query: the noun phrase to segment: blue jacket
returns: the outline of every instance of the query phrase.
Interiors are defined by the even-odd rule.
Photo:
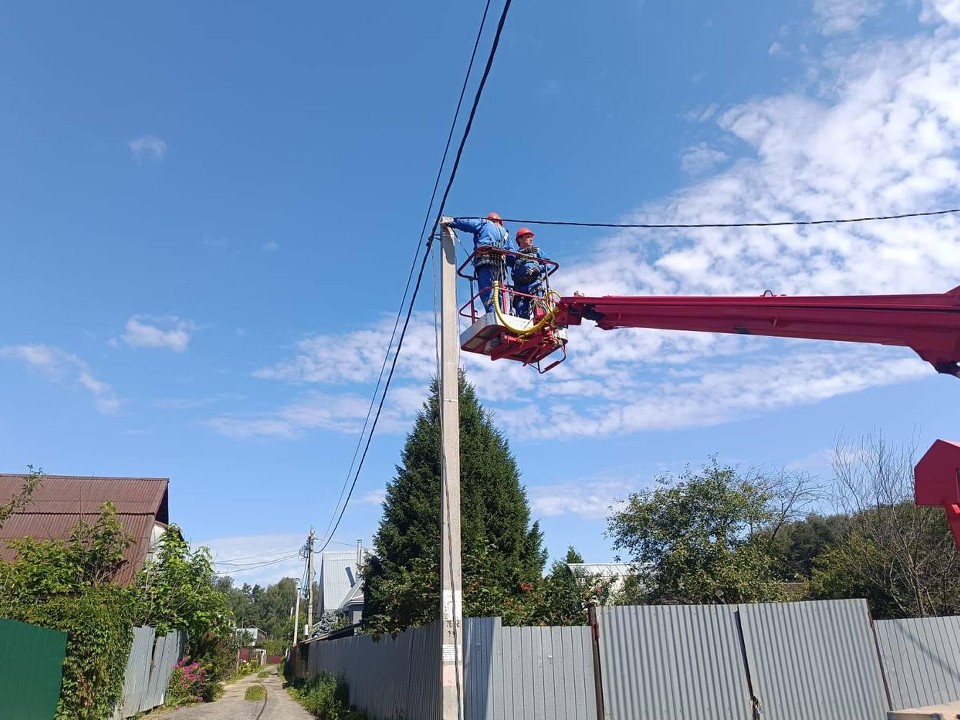
[[[513,281],[515,289],[521,292],[528,293],[539,288],[546,277],[547,271],[546,265],[538,261],[543,257],[538,247],[532,246],[528,249],[518,251],[529,258],[512,255],[507,257],[507,263],[511,268]]]
[[[502,249],[508,249],[509,243],[509,234],[505,228],[487,219],[475,218],[456,218],[451,225],[454,229],[469,232],[473,235],[475,250],[481,247],[486,246]],[[492,264],[501,260],[492,256],[476,256],[473,261],[474,265]]]

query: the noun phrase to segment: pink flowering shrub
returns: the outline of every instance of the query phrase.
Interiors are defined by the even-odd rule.
[[[205,701],[208,693],[206,671],[199,661],[191,662],[189,658],[184,658],[177,663],[173,669],[167,691],[165,704],[174,706]]]

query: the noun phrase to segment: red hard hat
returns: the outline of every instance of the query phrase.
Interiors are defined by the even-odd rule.
[[[516,238],[518,239],[524,236],[528,236],[532,237],[536,234],[527,227],[523,227],[518,230],[516,234]]]
[[[487,215],[486,219],[496,222],[502,222],[501,220],[501,216],[497,213],[496,212],[492,212]]]

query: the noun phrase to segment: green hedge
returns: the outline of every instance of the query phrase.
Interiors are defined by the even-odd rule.
[[[56,720],[108,720],[122,695],[125,668],[132,645],[133,634],[128,593],[124,590],[111,585],[91,588],[74,596],[55,596],[35,603],[7,606],[0,600],[0,615],[24,622],[65,632],[68,636],[60,700],[57,707]]]

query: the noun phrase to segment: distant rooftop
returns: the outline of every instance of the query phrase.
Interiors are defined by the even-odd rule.
[[[324,552],[320,554],[320,576],[321,596],[320,613],[339,609],[361,582],[359,571],[357,567],[357,549],[349,551],[340,551]],[[366,557],[368,551],[362,550],[363,556]]]

